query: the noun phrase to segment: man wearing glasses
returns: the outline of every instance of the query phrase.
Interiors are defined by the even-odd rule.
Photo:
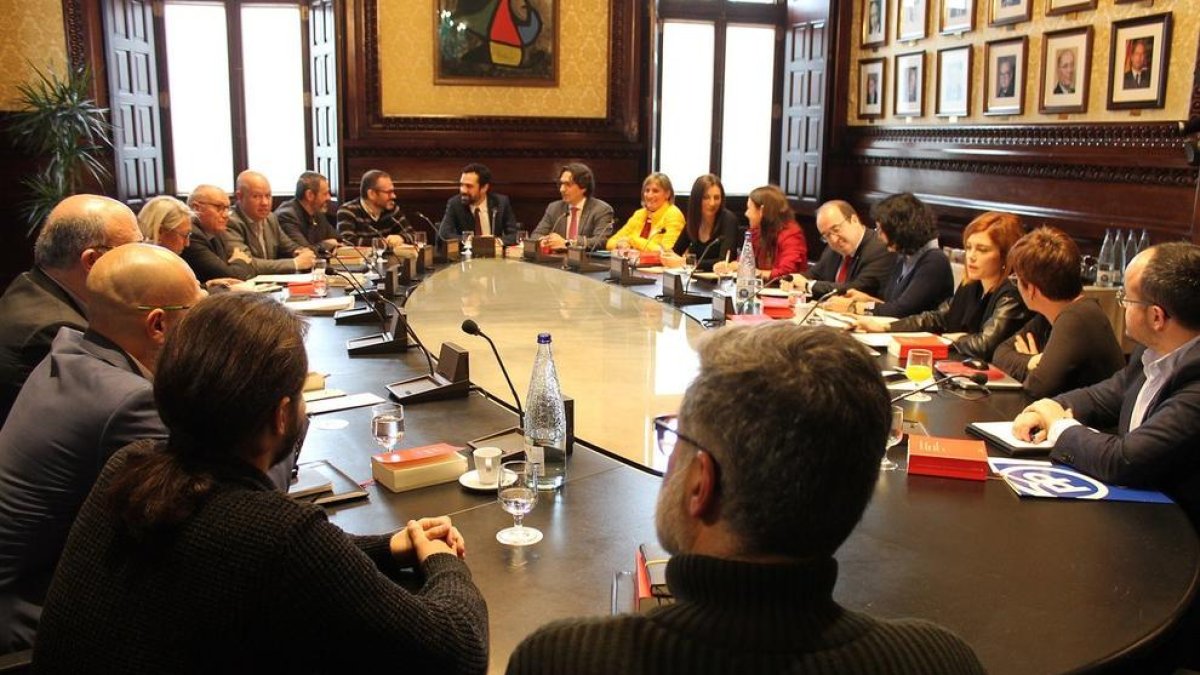
[[[251,257],[243,249],[230,247],[225,237],[231,211],[230,199],[225,191],[213,185],[200,185],[193,190],[188,199],[188,206],[194,212],[193,225],[188,246],[181,255],[193,270],[200,282],[223,281],[234,282],[252,278],[258,273]]]
[[[165,438],[166,433],[155,407],[151,379],[165,337],[193,304],[204,296],[193,273],[179,257],[164,248],[147,244],[135,244],[114,249],[97,262],[88,275],[85,292],[90,321],[85,333],[68,326],[59,331],[46,358],[31,373],[0,433],[0,521],[0,648],[0,654],[31,647],[45,594],[74,517],[108,457],[121,447],[141,438]]]
[[[543,217],[530,236],[552,249],[559,250],[566,248],[569,241],[574,242],[583,236],[588,247],[594,250],[602,249],[612,231],[614,218],[613,209],[608,203],[594,197],[594,175],[589,167],[581,163],[569,163],[561,167],[558,182],[558,189],[562,198],[549,204]]]
[[[852,288],[872,297],[879,297],[892,272],[897,259],[873,229],[868,229],[863,225],[854,209],[846,201],[834,200],[824,204],[817,210],[816,223],[821,238],[827,245],[817,263],[810,268],[807,275],[792,275],[795,283],[807,283],[809,294],[818,297],[836,291],[843,293]]]
[[[1162,490],[1178,502],[1200,530],[1200,286],[1200,246],[1177,242],[1157,245],[1137,255],[1125,270],[1125,285],[1118,297],[1124,309],[1126,333],[1142,346],[1134,352],[1127,367],[1102,382],[1054,397],[1036,401],[1015,418],[1012,431],[1020,440],[1050,440],[1055,444],[1050,459],[1066,463],[1103,481],[1121,485]],[[1087,427],[1102,429],[1117,428],[1117,433],[1101,433]]]
[[[143,239],[135,217],[129,208],[116,200],[96,195],[76,195],[65,199],[52,210],[35,243],[33,268],[17,277],[0,298],[0,425],[4,421],[29,373],[47,354],[60,327],[67,326],[82,331],[87,325],[86,281],[93,266],[106,252],[119,246]]]
[[[371,170],[364,173],[360,182],[360,198],[345,203],[338,209],[336,217],[338,233],[342,238],[358,246],[370,246],[373,237],[386,237],[389,248],[415,243],[414,231],[397,207],[394,182],[388,173],[378,170]]]
[[[829,329],[803,329],[781,323],[756,327],[734,327],[714,333],[699,345],[700,371],[686,392],[674,427],[666,420],[655,421],[661,450],[670,454],[656,509],[656,529],[660,543],[671,555],[665,575],[675,602],[643,613],[598,619],[574,619],[549,624],[525,639],[512,654],[507,673],[770,673],[799,672],[980,673],[983,669],[968,645],[947,630],[923,621],[878,619],[840,607],[831,597],[837,574],[836,551],[858,523],[875,486],[889,426],[888,395],[875,362],[851,336]]]

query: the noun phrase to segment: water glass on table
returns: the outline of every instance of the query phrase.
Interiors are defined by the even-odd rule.
[[[327,262],[323,259],[318,259],[314,261],[311,276],[311,281],[313,289],[313,296],[320,298],[325,297],[328,292],[326,269]]]
[[[888,457],[887,451],[901,442],[904,435],[904,427],[903,408],[899,406],[893,405],[890,411],[889,429],[885,452],[881,461],[880,468],[881,471],[888,471],[897,469],[899,465]]]
[[[537,481],[539,465],[528,461],[515,461],[502,464],[497,489],[498,500],[502,508],[513,516],[514,525],[499,531],[496,536],[498,542],[513,546],[525,546],[535,544],[543,538],[543,534],[537,529],[523,526],[523,518],[536,506],[538,495]]]
[[[372,433],[376,441],[380,445],[388,452],[394,452],[402,440],[405,432],[404,409],[402,405],[386,403],[372,406]]]

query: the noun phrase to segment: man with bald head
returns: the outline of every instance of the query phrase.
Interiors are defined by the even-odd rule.
[[[89,272],[103,254],[119,246],[142,239],[136,218],[130,209],[116,200],[96,195],[75,195],[65,199],[54,208],[42,227],[35,244],[33,269],[18,276],[0,299],[0,425],[4,421],[18,393],[30,372],[49,352],[51,343],[62,326],[83,330],[87,325],[88,308],[84,295]]]
[[[246,280],[256,275],[257,271],[250,256],[242,249],[231,250],[226,239],[231,209],[230,199],[223,189],[210,185],[200,185],[191,192],[187,202],[194,215],[189,243],[181,255],[193,270],[200,281],[205,283],[215,280]]]
[[[852,205],[844,201],[834,200],[821,205],[816,214],[817,229],[826,247],[817,263],[809,269],[807,276],[793,275],[794,280],[808,283],[808,291],[815,296],[822,296],[834,291],[841,293],[854,289],[878,298],[892,274],[896,259],[874,230],[864,227]]]
[[[31,373],[0,433],[0,540],[0,654],[31,647],[45,594],[75,515],[109,456],[125,445],[143,438],[166,438],[166,431],[155,408],[151,379],[165,337],[192,305],[204,297],[192,272],[180,258],[163,247],[135,244],[110,251],[94,265],[87,279],[85,295],[91,319],[85,332],[67,327],[60,330],[48,355]]]
[[[238,177],[236,183],[236,203],[229,221],[228,242],[233,248],[241,248],[248,251],[259,274],[285,274],[310,270],[315,260],[314,251],[295,242],[284,232],[272,210],[272,192],[268,181],[263,174],[253,171],[244,171]]]

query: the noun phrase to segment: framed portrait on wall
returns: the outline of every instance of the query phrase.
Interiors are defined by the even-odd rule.
[[[894,115],[901,117],[919,117],[924,115],[924,81],[925,51],[919,51],[896,55],[893,81],[894,87]]]
[[[1039,90],[1039,113],[1082,113],[1087,111],[1091,66],[1093,31],[1091,25],[1045,33],[1043,37],[1042,62],[1042,78]]]
[[[1108,109],[1163,108],[1165,99],[1170,53],[1172,13],[1159,14],[1113,22],[1111,31]]]
[[[940,0],[939,23],[939,32],[943,34],[963,33],[974,29],[975,0]]]
[[[882,46],[887,43],[888,0],[862,0],[862,47]]]
[[[1027,48],[1028,38],[1024,36],[1016,38],[990,41],[986,43],[984,74],[984,115],[1019,115],[1023,113]]]
[[[520,10],[513,9],[508,3],[497,3],[482,11],[459,0],[436,0],[432,3],[434,8],[434,83],[441,85],[467,85],[553,87],[558,86],[558,52],[559,0],[525,0]]]
[[[1048,0],[1046,15],[1050,16],[1086,10],[1095,9],[1097,5],[1097,0]]]
[[[936,102],[935,113],[939,116],[968,116],[970,112],[972,47],[968,45],[943,49],[937,51]]]
[[[908,41],[924,39],[927,35],[928,11],[928,0],[898,0],[896,41]]]
[[[884,109],[886,74],[886,58],[880,58],[864,59],[859,61],[859,89],[858,118],[863,119],[876,119],[884,116]]]
[[[1030,20],[1032,15],[1032,0],[987,0],[989,4],[989,26],[997,26],[1015,24]]]

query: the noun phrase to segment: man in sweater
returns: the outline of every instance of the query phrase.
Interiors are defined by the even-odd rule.
[[[951,673],[983,672],[973,652],[962,640],[938,626],[915,620],[879,620],[841,607],[831,598],[838,571],[833,554],[858,523],[875,486],[888,429],[889,400],[876,364],[852,337],[828,329],[800,330],[788,325],[729,328],[714,334],[700,345],[700,373],[685,393],[676,425],[656,419],[660,451],[671,453],[656,509],[658,540],[671,555],[665,574],[676,603],[642,614],[560,621],[541,628],[518,646],[509,661],[508,673]]]

